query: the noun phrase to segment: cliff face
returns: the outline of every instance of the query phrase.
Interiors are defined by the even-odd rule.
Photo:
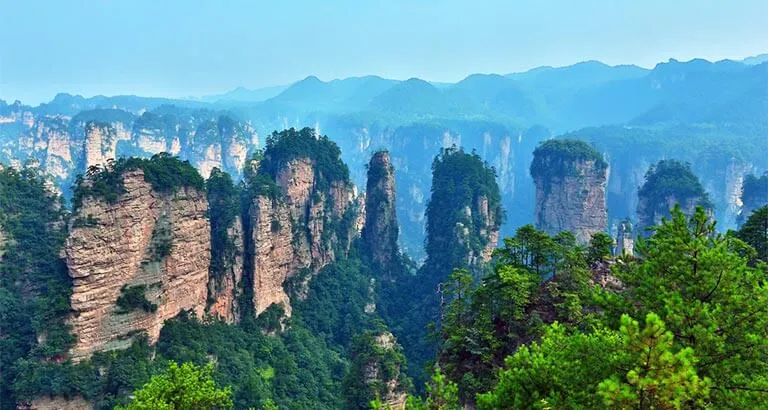
[[[632,225],[629,219],[621,222],[618,226],[616,242],[616,255],[623,255],[634,256],[634,241],[632,233]]]
[[[276,173],[275,181],[280,194],[273,197],[266,195],[255,196],[251,204],[249,213],[252,263],[253,270],[252,289],[252,299],[256,316],[273,304],[282,304],[287,316],[291,313],[290,300],[284,288],[286,281],[304,271],[315,272],[340,257],[338,252],[347,253],[356,228],[354,223],[345,224],[344,221],[354,221],[357,210],[353,187],[349,182],[333,181],[324,189],[318,184],[318,174],[315,162],[309,158],[301,157],[287,162]],[[303,277],[297,288],[300,296],[310,277]]]
[[[399,230],[396,213],[395,185],[394,170],[389,153],[385,151],[381,151],[374,154],[369,163],[365,208],[365,221],[362,232],[362,241],[374,264],[385,272],[391,271],[391,265],[399,255],[398,240]]]
[[[740,213],[737,219],[739,225],[743,224],[755,210],[764,206],[768,205],[768,172],[759,177],[752,175],[747,175],[743,180],[743,185],[740,197],[741,207]]]
[[[394,372],[387,375],[382,367],[384,367],[383,358],[390,354],[390,352],[398,348],[396,344],[394,336],[389,332],[383,332],[374,338],[373,342],[374,348],[379,357],[374,356],[365,365],[363,372],[364,383],[370,385],[377,385],[381,386],[380,398],[384,408],[396,410],[404,409],[407,396],[405,388],[400,382],[400,363],[396,363],[394,367]],[[383,380],[384,375],[388,376]]]
[[[243,229],[240,215],[236,216],[231,226],[226,229],[227,241],[232,247],[231,255],[227,255],[221,262],[223,265],[220,277],[210,276],[208,290],[209,300],[208,313],[228,323],[234,323],[239,321],[241,312],[238,300],[241,291],[242,283],[244,250]]]
[[[498,233],[503,217],[500,194],[495,175],[489,164],[484,162],[476,153],[470,154],[454,147],[442,151],[434,161],[433,172],[432,194],[427,209],[427,236],[426,249],[428,257],[423,270],[435,283],[443,281],[445,276],[455,268],[468,268],[478,275],[481,271],[483,264],[488,261],[499,237]]]
[[[73,284],[71,303],[73,314],[69,320],[78,339],[70,354],[77,360],[88,356],[94,352],[122,348],[130,345],[136,332],[146,332],[151,344],[156,341],[164,321],[173,317],[183,310],[189,310],[202,317],[206,304],[210,250],[210,230],[206,220],[207,202],[203,194],[192,188],[181,188],[174,194],[162,194],[154,191],[141,170],[130,170],[123,173],[124,192],[113,205],[96,198],[86,198],[74,216],[66,246],[66,261]],[[129,295],[146,303],[141,306],[131,304]],[[119,299],[126,301],[119,307]]]
[[[712,212],[712,205],[708,196],[698,178],[691,170],[690,164],[684,163],[674,160],[663,160],[651,166],[646,174],[645,182],[638,192],[637,225],[639,235],[649,235],[648,227],[660,224],[662,218],[670,216],[670,211],[675,205],[679,205],[683,213],[688,217],[693,214],[697,206],[702,206]]]
[[[579,243],[587,243],[593,233],[606,230],[608,223],[606,204],[606,187],[608,176],[608,167],[597,152],[587,144],[579,141],[551,140],[544,144],[534,152],[534,160],[531,170],[536,188],[535,222],[537,227],[552,235],[562,231],[571,231]]]
[[[67,189],[75,176],[83,173],[91,166],[105,163],[120,156],[140,156],[147,157],[162,152],[169,152],[191,162],[207,178],[213,168],[217,167],[238,176],[250,150],[259,144],[257,133],[248,123],[235,120],[225,115],[220,117],[213,111],[198,110],[194,111],[177,108],[171,113],[149,111],[139,114],[119,109],[110,108],[81,111],[74,116],[45,113],[39,114],[29,111],[19,111],[0,118],[0,157],[7,163],[19,166],[29,161],[36,162],[60,183],[62,189]]]

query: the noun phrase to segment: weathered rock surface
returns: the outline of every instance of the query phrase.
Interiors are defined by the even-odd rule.
[[[624,255],[633,256],[634,254],[634,243],[632,225],[628,219],[621,222],[618,226],[616,242],[616,256]]]
[[[346,252],[355,234],[349,231],[356,230],[353,222],[348,227],[341,223],[348,213],[356,210],[356,200],[352,184],[333,180],[325,190],[319,186],[314,162],[306,158],[298,158],[288,162],[277,171],[275,180],[280,192],[279,197],[257,196],[252,202],[249,214],[251,231],[253,278],[253,303],[256,316],[273,304],[282,304],[287,316],[291,314],[290,301],[284,288],[285,282],[302,271],[316,272],[324,266],[336,260],[338,251]],[[300,296],[309,276],[297,285]],[[348,230],[342,233],[340,229]]]
[[[597,166],[595,161],[590,160],[572,162],[571,167],[576,173],[563,175],[540,175],[534,176],[536,191],[535,221],[538,228],[550,234],[555,234],[561,231],[569,231],[573,233],[579,243],[587,243],[593,233],[606,230],[608,223],[606,204],[606,187],[608,172],[606,168]]]
[[[210,303],[208,307],[208,313],[228,323],[235,323],[239,321],[240,315],[240,307],[238,304],[238,298],[242,289],[242,284],[244,249],[242,221],[240,217],[236,216],[232,226],[227,229],[227,233],[235,250],[235,253],[231,261],[225,261],[224,271],[220,278],[210,277],[208,292]]]
[[[206,219],[207,203],[204,194],[190,188],[181,188],[174,194],[159,194],[145,181],[141,169],[123,173],[125,191],[113,205],[94,198],[86,198],[74,218],[66,244],[66,260],[73,283],[71,302],[73,313],[69,321],[78,340],[70,353],[75,360],[90,356],[93,352],[123,348],[130,345],[135,334],[146,331],[151,344],[156,341],[164,321],[173,317],[183,310],[202,316],[206,305],[208,274],[210,259],[210,230]],[[122,313],[116,304],[123,286],[146,286],[145,298],[158,307],[151,313],[138,308]],[[170,250],[166,256],[158,257],[160,242],[170,240]],[[89,222],[77,224],[78,219]]]
[[[254,199],[250,209],[252,243],[254,248],[253,253],[253,305],[257,316],[273,304],[279,304],[283,305],[286,315],[290,316],[290,301],[283,285],[287,278],[295,274],[298,267],[302,266],[296,257],[293,240],[292,224],[288,206],[284,203],[265,197],[259,197]]]
[[[365,219],[361,237],[367,251],[372,261],[384,272],[389,271],[393,262],[398,256],[399,252],[398,241],[399,229],[396,212],[395,183],[394,169],[388,151],[379,151],[372,156],[368,169],[368,178],[366,190]]]
[[[77,396],[71,398],[57,397],[49,397],[45,396],[36,399],[29,403],[17,405],[17,409],[22,410],[88,410],[93,409],[93,405],[81,397]]]
[[[393,409],[404,409],[407,395],[405,390],[405,386],[401,386],[399,381],[400,365],[396,365],[396,371],[386,380],[381,380],[383,375],[382,364],[375,357],[365,365],[363,376],[366,384],[380,384],[384,386],[384,391],[380,398],[384,408]],[[386,331],[374,337],[374,343],[375,347],[381,350],[383,356],[386,352],[397,348],[394,336],[390,332]]]

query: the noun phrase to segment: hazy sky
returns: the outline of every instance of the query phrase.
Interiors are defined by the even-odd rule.
[[[442,0],[315,0],[311,1],[147,0],[0,0],[0,98],[35,103],[52,98],[58,91],[91,95],[130,94],[177,97],[218,93],[243,85],[250,88],[289,83],[311,74],[326,80],[347,76],[373,74],[400,79],[418,77],[434,81],[456,81],[473,72],[509,73],[541,65],[565,65],[594,58],[610,64],[632,63],[648,67],[672,57],[682,60],[698,57],[710,59],[739,58],[768,51],[768,0]]]

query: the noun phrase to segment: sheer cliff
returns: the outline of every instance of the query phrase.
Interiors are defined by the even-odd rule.
[[[206,307],[208,272],[210,261],[210,232],[206,215],[208,204],[200,186],[184,185],[161,188],[149,172],[139,167],[128,166],[123,169],[103,171],[117,173],[123,187],[115,197],[102,197],[94,189],[80,196],[81,201],[70,224],[70,231],[66,246],[67,266],[73,281],[71,304],[73,312],[69,321],[78,340],[70,352],[75,359],[86,357],[95,352],[128,347],[136,335],[145,331],[151,344],[156,341],[164,322],[182,311],[192,311],[201,317]],[[85,179],[83,188],[95,182]]]
[[[608,220],[606,205],[606,187],[608,176],[608,164],[603,160],[602,155],[587,143],[575,140],[550,140],[539,146],[534,152],[534,157],[530,170],[536,186],[535,224],[538,228],[552,235],[562,231],[571,231],[578,242],[584,244],[588,242],[592,234],[607,230]]]
[[[365,221],[362,231],[361,237],[366,251],[377,271],[383,272],[389,280],[393,280],[392,274],[396,271],[399,260],[399,247],[398,242],[399,228],[397,219],[396,208],[395,174],[390,155],[387,151],[378,151],[372,156],[368,166],[365,206]]]
[[[669,216],[672,208],[679,204],[684,214],[689,216],[693,214],[697,206],[702,206],[711,212],[713,207],[708,195],[698,178],[691,169],[690,164],[674,160],[662,160],[649,168],[646,174],[644,183],[638,192],[637,223],[639,235],[648,235],[647,228],[659,224],[662,218]]]

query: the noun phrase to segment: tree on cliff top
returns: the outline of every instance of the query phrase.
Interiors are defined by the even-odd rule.
[[[670,197],[675,198],[678,203],[683,203],[690,199],[698,199],[697,205],[712,209],[712,205],[708,196],[698,178],[691,169],[690,163],[685,163],[675,160],[662,160],[650,167],[645,176],[645,182],[638,192],[640,198],[647,200],[651,206],[662,206],[666,208],[667,204],[666,198]],[[668,209],[655,209],[668,215]]]
[[[433,175],[431,197],[427,204],[427,234],[426,245],[427,261],[425,265],[429,275],[438,275],[435,284],[445,279],[454,268],[465,267],[467,252],[470,250],[477,254],[487,245],[487,239],[480,231],[498,229],[503,221],[504,215],[501,205],[501,197],[494,169],[475,152],[467,153],[461,148],[454,147],[441,149],[432,164]],[[477,204],[482,197],[488,201],[488,213],[493,226],[487,226]],[[462,243],[457,234],[457,223],[469,229],[468,243]]]
[[[608,166],[601,153],[588,143],[580,140],[568,139],[551,139],[540,144],[534,151],[534,158],[530,170],[532,176],[537,177],[556,176],[560,177],[576,175],[577,171],[574,163],[579,162],[593,161],[596,169],[601,171],[607,168]]]
[[[121,157],[115,161],[110,160],[102,166],[93,166],[88,169],[86,176],[78,175],[75,183],[73,197],[73,207],[76,211],[86,197],[98,198],[113,204],[125,190],[123,183],[123,173],[128,170],[141,169],[144,173],[144,180],[152,185],[155,191],[163,193],[173,193],[183,187],[190,187],[200,190],[204,189],[205,181],[191,164],[167,153],[163,152],[154,155],[148,159],[131,157],[127,158]]]
[[[316,173],[316,178],[319,188],[323,189],[335,181],[345,182],[349,180],[349,170],[341,159],[341,152],[339,147],[325,135],[321,136],[316,134],[312,128],[306,127],[298,131],[292,128],[278,132],[274,132],[267,139],[266,144],[259,170],[269,175],[274,179],[279,171],[289,162],[298,158],[306,158],[314,162]]]

